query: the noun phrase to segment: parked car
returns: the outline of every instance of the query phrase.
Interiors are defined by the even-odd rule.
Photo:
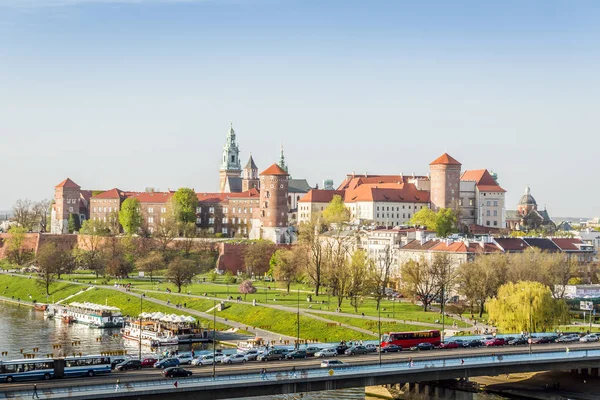
[[[221,363],[225,364],[244,363],[248,361],[248,360],[245,355],[241,354],[233,354],[224,357],[221,359]]]
[[[410,349],[413,350],[419,350],[417,351],[426,350],[432,350],[434,349],[434,345],[431,343],[420,343]]]
[[[308,357],[311,357],[315,356],[315,353],[321,350],[320,348],[312,346],[310,346],[305,349],[305,350]]]
[[[368,352],[377,352],[379,347],[378,345],[374,344],[367,344],[365,346]]]
[[[128,360],[130,358],[126,357],[119,356],[115,357],[111,357],[111,369],[115,369],[116,365]]]
[[[142,369],[142,364],[140,360],[134,359],[130,359],[132,360],[127,360],[123,362],[116,365],[115,370],[119,371],[134,370],[138,370]]]
[[[142,367],[152,367],[157,361],[158,363],[158,359],[151,357],[145,357],[147,358],[143,358],[141,362]]]
[[[528,339],[525,337],[519,337],[512,340],[511,340],[506,344],[511,345],[523,345],[528,343]]]
[[[477,339],[474,339],[467,342],[465,347],[479,347],[483,346],[483,342],[481,340]]]
[[[340,344],[335,347],[337,354],[340,355],[344,354],[345,350],[346,350],[350,347],[349,346]]]
[[[258,350],[254,349],[250,349],[242,353],[246,357],[248,361],[255,361],[257,358],[262,352],[261,352]]]
[[[363,354],[367,354],[369,352],[366,347],[361,345],[356,345],[358,346],[353,346],[345,350],[344,354],[349,355]]]
[[[290,352],[285,355],[285,359],[294,359],[299,358],[303,359],[307,358],[307,352],[304,350],[295,350],[291,352]]]
[[[595,334],[589,334],[584,336],[579,339],[580,342],[595,342],[599,341],[599,337]]]
[[[505,340],[501,338],[493,338],[484,341],[484,345],[487,347],[500,346],[504,346],[505,344]]]
[[[155,363],[153,367],[155,368],[159,368],[164,369],[172,367],[177,367],[181,364],[180,363],[179,359],[175,358],[166,358]]]
[[[330,357],[334,357],[338,355],[336,348],[326,348],[320,350],[313,355],[316,357],[321,357],[319,358]]]
[[[460,347],[468,347],[468,342],[462,339],[453,339],[453,341],[457,343],[459,346]]]
[[[458,342],[452,341],[446,341],[448,342],[441,343],[439,347],[439,348],[444,349],[453,349],[461,347]]]
[[[578,334],[569,334],[561,336],[557,339],[556,340],[557,343],[569,343],[579,341],[580,337]]]
[[[192,371],[190,371],[180,367],[169,367],[171,368],[166,368],[162,373],[166,378],[183,377],[188,377],[192,375]]]
[[[322,369],[323,368],[337,368],[342,367],[347,365],[347,364],[339,360],[323,360],[320,365]]]
[[[180,365],[189,365],[193,359],[195,357],[192,357],[191,353],[181,353],[183,354],[179,354],[176,358],[178,358],[180,362]]]
[[[256,360],[261,361],[282,360],[285,356],[286,353],[281,349],[272,349],[274,350],[269,350],[269,351],[258,356]]]
[[[192,365],[200,365],[198,366],[212,365],[214,360],[217,363],[221,362],[222,358],[223,358],[223,354],[216,354],[213,360],[213,354],[206,354],[197,358],[192,361]]]
[[[395,352],[400,352],[402,349],[402,347],[394,344],[388,344],[380,349],[382,353]]]

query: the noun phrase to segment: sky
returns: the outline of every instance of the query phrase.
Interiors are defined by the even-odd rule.
[[[551,216],[591,217],[600,215],[600,187],[597,183],[600,113],[600,1],[483,1],[225,0],[0,0],[0,170],[2,174],[0,209],[8,210],[19,197],[34,200],[53,197],[53,187],[68,176],[85,189],[144,190],[147,186],[162,190],[191,187],[200,192],[217,191],[219,161],[230,122],[236,131],[243,165],[251,153],[261,171],[277,161],[282,144],[292,177],[307,179],[312,186],[330,178],[338,185],[348,173],[427,174],[430,162],[446,151],[461,162],[464,169],[490,169],[498,174],[499,183],[507,190],[507,209],[514,209],[527,184],[542,209],[545,205]]]

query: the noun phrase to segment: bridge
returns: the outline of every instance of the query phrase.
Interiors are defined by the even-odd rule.
[[[501,353],[492,355],[468,356],[427,357],[416,359],[413,363],[393,361],[384,363],[380,365],[371,359],[368,364],[350,365],[332,370],[322,368],[298,369],[298,376],[294,377],[285,372],[270,372],[264,381],[258,370],[266,364],[258,365],[255,372],[212,377],[208,376],[178,379],[176,388],[174,378],[123,383],[117,391],[114,383],[79,386],[61,386],[41,389],[39,393],[42,399],[68,398],[73,399],[123,398],[138,399],[163,399],[167,398],[180,399],[229,399],[245,397],[331,390],[391,384],[406,384],[522,372],[530,372],[554,370],[585,370],[597,376],[600,365],[600,349],[566,349],[531,353]],[[0,394],[0,399],[23,399],[32,397],[32,389],[8,391],[6,384]],[[60,382],[68,384],[72,379]]]

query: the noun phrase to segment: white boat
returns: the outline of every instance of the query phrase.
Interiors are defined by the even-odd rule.
[[[49,305],[44,314],[48,317],[60,318],[64,321],[74,322],[86,324],[91,327],[100,328],[112,328],[124,326],[124,320],[119,308],[101,305],[87,302],[83,303],[74,302],[67,305]]]
[[[139,321],[126,322],[126,326],[120,330],[123,338],[136,341],[139,341],[141,336],[142,344],[151,347],[156,347],[174,345],[178,345],[179,341],[177,336],[173,335],[172,331],[167,330],[161,331],[154,330],[154,324],[151,322],[142,322],[142,330],[140,335]]]
[[[237,343],[237,349],[239,353],[241,353],[252,349],[263,350],[266,348],[266,344],[264,340],[263,339],[259,337],[254,337],[256,338],[245,340],[247,341],[241,341]]]
[[[142,344],[154,347],[174,345],[185,343],[192,343],[208,341],[205,331],[197,325],[196,320],[190,316],[166,315],[159,312],[155,313],[141,313],[139,319],[130,321],[121,330],[122,336],[127,339],[139,341],[141,336]],[[142,331],[140,332],[140,319]]]

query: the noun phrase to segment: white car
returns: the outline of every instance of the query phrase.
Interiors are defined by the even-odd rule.
[[[348,364],[346,364],[339,360],[325,360],[320,363],[321,368],[334,368],[346,366]]]
[[[223,360],[223,355],[221,354],[217,354],[213,361],[213,356],[212,354],[209,354],[201,356],[197,364],[196,365],[204,366],[207,365],[212,365],[214,360],[217,363],[221,362],[222,358]]]
[[[251,349],[241,353],[241,354],[245,356],[247,359],[247,361],[256,361],[257,357],[261,354],[263,353],[263,352],[256,349]]]
[[[192,357],[191,353],[187,353],[189,354],[181,354],[176,357],[180,362],[181,365],[190,365],[194,358]]]
[[[326,348],[319,351],[314,354],[315,357],[322,357],[320,358],[329,357],[336,357],[337,355],[337,349],[335,348]]]
[[[244,363],[248,361],[247,357],[245,355],[241,354],[233,354],[224,357],[221,359],[221,363],[225,364]]]
[[[589,334],[585,336],[584,336],[579,339],[580,342],[595,342],[599,341],[599,339],[598,335],[594,334]]]

